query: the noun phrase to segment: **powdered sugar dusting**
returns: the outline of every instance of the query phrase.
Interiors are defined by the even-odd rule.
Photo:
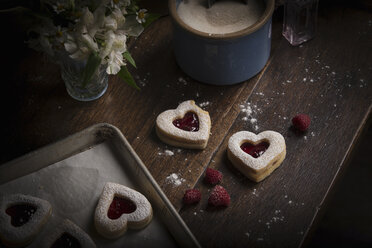
[[[183,182],[187,181],[185,179],[180,177],[178,174],[174,173],[173,173],[168,176],[167,176],[165,181],[167,182],[165,183],[171,184],[175,186],[180,186]]]
[[[178,79],[178,83],[179,82],[183,84],[186,85],[189,83],[186,81],[187,80],[182,77],[179,77]]]
[[[174,152],[170,150],[165,150],[165,155],[169,156],[173,156],[174,154]]]
[[[256,117],[255,117],[257,113],[258,112],[262,110],[256,106],[258,105],[252,104],[249,102],[242,104],[239,106],[243,115],[242,120],[248,122],[251,126],[253,129],[257,131],[259,128],[258,121]],[[263,92],[262,95],[263,97]]]
[[[166,149],[165,148],[164,152],[158,152],[158,155],[161,156],[163,155],[168,156],[173,156],[175,153],[173,151]]]
[[[148,82],[151,75],[148,71],[146,74],[140,75],[143,77],[141,77],[138,75],[136,75],[134,76],[136,81],[141,87],[145,87],[147,83]]]
[[[209,106],[210,102],[208,101],[206,101],[199,104],[199,106],[203,108],[204,107],[205,107]]]
[[[166,145],[164,151],[161,151],[160,147],[156,148],[158,149],[157,155],[162,156],[173,156],[177,154],[177,153],[181,153],[182,151],[182,149],[178,148],[174,148],[172,149],[167,146]]]

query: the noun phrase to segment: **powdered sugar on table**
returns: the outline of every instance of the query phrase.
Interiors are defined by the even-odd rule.
[[[167,182],[165,183],[171,184],[176,187],[181,185],[182,183],[186,181],[185,179],[180,177],[178,174],[174,173],[173,173],[168,176],[167,176],[165,181]]]

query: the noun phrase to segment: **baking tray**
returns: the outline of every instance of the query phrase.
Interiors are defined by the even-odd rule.
[[[51,229],[63,219],[68,218],[77,224],[92,237],[98,247],[200,247],[200,245],[135,152],[121,132],[115,126],[105,123],[95,125],[55,143],[23,156],[0,166],[0,194],[23,193],[46,199],[53,205],[53,215],[34,241],[33,245],[39,243],[47,230]],[[154,212],[153,220],[147,227],[141,230],[128,230],[126,234],[117,240],[108,240],[103,238],[96,232],[93,224],[94,212],[96,206],[104,185],[108,181],[122,184],[135,189],[145,195],[152,205]]]

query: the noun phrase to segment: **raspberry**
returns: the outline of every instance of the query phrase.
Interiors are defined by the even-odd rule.
[[[293,126],[297,129],[303,132],[307,130],[309,126],[311,121],[309,116],[305,114],[297,114],[292,120]]]
[[[208,200],[208,204],[212,206],[223,206],[227,207],[230,203],[230,197],[226,189],[219,185],[218,185],[214,187]]]
[[[201,192],[197,189],[187,189],[185,193],[183,198],[183,202],[186,204],[191,204],[198,203],[201,199]]]
[[[204,181],[212,185],[215,185],[221,182],[223,177],[221,172],[217,170],[211,168],[207,168],[205,175]]]

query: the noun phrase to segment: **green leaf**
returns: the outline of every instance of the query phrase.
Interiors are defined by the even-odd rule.
[[[129,85],[133,87],[138,90],[140,90],[132,76],[128,70],[126,66],[122,66],[120,71],[119,71],[117,75]]]
[[[161,14],[153,13],[148,13],[146,16],[145,22],[142,24],[144,28],[148,27],[151,23],[155,21],[161,17]]]
[[[128,36],[132,36],[137,37],[143,32],[144,28],[136,19],[136,15],[126,15],[126,18],[124,24],[122,28]]]
[[[95,52],[91,53],[88,59],[85,67],[83,73],[83,79],[82,86],[85,87],[89,82],[101,63],[101,59]]]
[[[126,51],[123,53],[123,57],[134,67],[137,68],[135,62],[133,58],[129,52],[130,51]]]

